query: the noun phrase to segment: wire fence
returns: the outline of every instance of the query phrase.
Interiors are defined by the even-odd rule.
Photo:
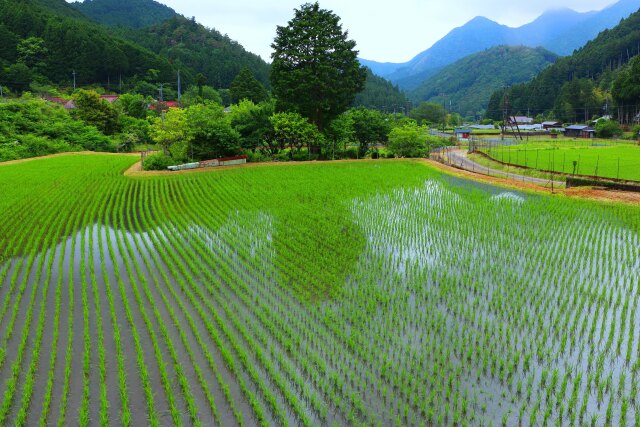
[[[535,184],[553,190],[559,187],[564,187],[565,183],[562,181],[558,181],[558,175],[551,172],[545,174],[541,173],[534,177],[522,174],[517,168],[506,165],[506,170],[498,170],[489,166],[482,165],[468,158],[461,147],[457,146],[450,146],[432,150],[430,154],[430,159],[446,165],[459,169],[490,177],[505,178],[514,181]]]
[[[640,182],[640,148],[629,143],[610,144],[606,141],[586,143],[576,143],[572,141],[570,146],[554,145],[537,146],[518,143],[516,148],[508,141],[503,144],[501,140],[497,142],[479,141],[470,142],[470,152],[479,154],[498,164],[508,167],[540,173],[550,173],[565,177],[570,176],[582,177],[592,179],[603,179],[624,182]]]

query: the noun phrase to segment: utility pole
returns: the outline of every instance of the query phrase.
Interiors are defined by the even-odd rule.
[[[74,69],[73,71],[73,89],[75,92],[76,88],[76,73]]]
[[[501,138],[503,141],[507,125],[510,125],[513,134],[513,124],[515,123],[518,135],[521,141],[523,139],[517,121],[515,117],[511,117],[509,96],[506,87],[504,89],[504,96],[503,101],[504,99],[503,120],[503,130]]]
[[[122,77],[120,73],[119,78],[119,92],[122,93]]]
[[[446,94],[442,93],[439,95],[442,97],[443,115],[443,119],[442,132],[444,133],[446,129],[446,110],[445,95]]]
[[[177,84],[178,92],[177,96],[179,102],[181,98],[181,81],[180,70],[178,70],[178,74],[177,75],[178,79]]]
[[[503,122],[502,127],[501,140],[504,140],[507,124],[508,124],[510,120],[509,115],[509,99],[506,86],[503,89],[504,93],[503,94]]]
[[[159,92],[159,101],[163,102],[163,83],[160,83]]]

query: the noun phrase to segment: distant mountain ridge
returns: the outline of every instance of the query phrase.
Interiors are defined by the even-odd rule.
[[[533,48],[522,46],[503,46],[491,48],[481,52],[470,55],[445,67],[408,94],[409,98],[416,103],[427,101],[440,103],[445,102],[451,110],[459,113],[464,117],[476,117],[482,115],[487,106],[493,92],[505,86],[526,82],[533,78],[542,70],[557,60],[557,55],[543,48]]]
[[[559,55],[566,55],[581,47],[603,30],[614,26],[621,20],[640,8],[640,0],[620,0],[619,2],[600,11],[580,13],[569,9],[559,9],[546,12],[531,23],[515,28],[502,25],[484,17],[476,17],[462,26],[454,29],[428,49],[422,52],[406,63],[381,63],[361,58],[361,62],[368,67],[376,74],[386,78],[406,90],[414,89],[429,77],[434,75],[444,67],[471,54],[500,45],[523,45],[531,47],[541,46]]]
[[[529,82],[515,85],[508,90],[510,105],[513,112],[520,113],[530,110],[539,113],[547,113],[553,111],[555,115],[563,114],[564,110],[573,110],[569,115],[574,117],[565,117],[566,121],[576,121],[585,116],[591,117],[591,113],[602,114],[603,105],[598,104],[597,98],[591,96],[596,92],[612,91],[615,81],[625,70],[629,61],[640,54],[640,11],[637,11],[611,29],[603,31],[595,38],[569,56],[560,58],[552,65],[546,68]],[[495,114],[494,120],[500,118],[502,113],[503,90],[498,90],[491,96],[487,110],[491,114]],[[637,100],[626,106],[635,109]],[[587,108],[588,97],[592,97],[592,105]],[[580,115],[574,115],[575,111],[581,111]],[[577,89],[571,86],[584,85]]]

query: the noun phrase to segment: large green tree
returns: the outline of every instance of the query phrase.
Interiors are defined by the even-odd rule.
[[[422,102],[422,103],[410,111],[409,116],[414,119],[420,124],[431,124],[442,123],[446,118],[446,113],[445,109],[442,104],[437,103],[433,102]]]
[[[73,100],[76,107],[73,113],[75,117],[90,125],[94,125],[95,127],[106,135],[110,135],[114,134],[120,130],[120,119],[118,110],[107,101],[101,98],[95,91],[80,90],[74,94]]]
[[[353,128],[353,138],[359,142],[359,156],[363,157],[371,146],[375,144],[383,144],[387,142],[389,133],[391,129],[391,125],[385,116],[377,110],[371,110],[363,107],[350,110],[349,114]]]
[[[354,41],[348,39],[348,33],[342,30],[339,17],[329,10],[321,9],[317,2],[305,4],[295,11],[295,17],[285,26],[278,26],[276,37],[272,45],[274,51],[272,55],[271,82],[273,90],[281,108],[295,111],[307,118],[321,131],[337,116],[348,109],[355,99],[355,95],[364,88],[366,71],[359,63]]]
[[[255,103],[259,103],[268,100],[269,96],[267,91],[263,85],[256,79],[248,68],[244,67],[238,74],[230,85],[230,93],[233,104],[243,100],[249,100]]]
[[[244,100],[237,104],[232,106],[230,116],[231,125],[238,131],[241,136],[241,146],[245,149],[255,151],[257,147],[262,145],[265,140],[273,141],[273,125],[270,119],[276,110],[272,101],[255,104],[248,100]]]
[[[299,152],[304,145],[311,146],[317,144],[321,137],[316,127],[310,123],[303,117],[297,113],[291,112],[289,113],[278,113],[273,115],[270,119],[273,126],[274,138],[278,145],[282,148],[288,147],[295,148]]]
[[[422,157],[426,155],[427,151],[427,147],[426,142],[428,133],[426,128],[420,128],[416,123],[413,123],[392,129],[388,138],[388,149],[397,157]]]
[[[201,160],[217,158],[235,155],[239,153],[240,147],[240,135],[231,125],[230,120],[223,111],[223,107],[215,103],[208,103],[193,105],[186,110],[186,114],[189,139],[191,150],[190,154],[194,159]]]

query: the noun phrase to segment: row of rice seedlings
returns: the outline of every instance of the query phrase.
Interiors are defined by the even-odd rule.
[[[104,249],[105,245],[103,238],[102,228],[105,221],[104,215],[107,210],[108,203],[112,201],[108,195],[103,200],[98,211],[96,224],[98,249],[99,250],[100,268],[102,272],[102,281],[104,285],[109,306],[109,314],[111,322],[113,337],[117,360],[118,382],[121,410],[119,414],[119,419],[123,426],[127,426],[131,425],[131,410],[126,376],[125,361],[122,345],[120,325],[117,316],[115,307],[116,301],[108,275],[108,271],[106,265]],[[94,296],[97,291],[97,285],[94,281]]]
[[[244,380],[242,368],[238,366],[231,352],[223,341],[217,328],[202,306],[204,300],[201,294],[193,294],[197,289],[177,272],[178,266],[174,264],[170,255],[165,252],[164,247],[166,247],[164,239],[160,241],[152,229],[150,236],[157,251],[164,264],[169,269],[171,276],[178,284],[183,295],[187,297],[191,305],[197,312],[209,335],[229,370],[233,373],[240,389],[245,396],[251,408],[254,412],[255,419],[262,425],[269,425],[262,405]],[[196,328],[191,321],[192,332],[193,331],[208,360],[210,369],[214,372],[216,378],[220,384],[231,407],[235,407],[233,399],[224,383],[216,364]],[[245,417],[235,409],[234,414],[240,425],[244,423]],[[150,197],[156,197],[155,193]]]
[[[136,360],[140,377],[145,395],[147,407],[147,415],[151,426],[160,426],[159,415],[156,406],[154,395],[154,391],[151,385],[149,374],[144,357],[141,340],[128,300],[125,286],[117,261],[114,245],[110,238],[106,239],[108,254],[113,262],[113,271],[116,278],[120,296],[120,302],[124,308],[130,332],[133,338],[136,355]],[[118,191],[121,191],[124,182],[120,182],[117,187],[113,190],[117,199],[111,200],[109,205],[111,208],[104,217],[103,227],[111,227],[115,230],[116,225],[112,219],[121,207],[120,198]]]
[[[227,265],[215,265],[205,270],[206,274],[210,271],[217,271],[217,274],[225,274],[244,273],[240,270],[246,270],[247,266],[248,258],[238,258],[237,262],[245,267],[241,269],[234,269],[234,273],[230,271]],[[228,277],[224,279],[225,283],[233,284],[232,288],[238,286],[242,287],[247,285],[246,284],[250,279],[238,277]],[[253,302],[249,300],[249,297],[245,296],[240,292],[236,290],[233,295],[245,303],[247,307],[253,306]],[[226,258],[223,255],[219,256],[216,254],[209,255],[200,253],[200,258],[204,260],[218,260]],[[230,247],[232,247],[237,251],[241,252],[246,242],[240,242],[237,241],[233,242],[229,242]],[[196,212],[208,212],[210,215],[212,211],[212,207],[203,206],[202,208],[195,209]],[[233,228],[227,227],[222,227],[229,231],[229,234],[237,236],[239,234]],[[189,237],[189,235],[183,235],[186,240],[191,242],[191,246],[194,246],[194,249],[199,249]],[[275,331],[275,328],[267,322],[265,322],[265,326],[271,331]],[[318,399],[313,396],[309,396],[309,400],[316,401],[316,407],[319,404]],[[264,330],[262,331],[256,330],[257,337],[264,336]],[[256,285],[257,288],[261,289],[269,284],[264,284],[262,285]],[[296,350],[290,349],[286,352],[297,354]],[[225,235],[221,235],[219,240],[224,240],[228,237]],[[194,200],[204,200],[208,198],[201,198],[196,196]],[[260,255],[255,254],[256,259],[261,259]],[[279,339],[281,338],[281,334],[277,335],[274,336]],[[304,388],[300,383],[299,385],[300,390]],[[257,229],[250,232],[253,233],[257,233]],[[260,320],[265,321],[264,315]],[[251,321],[250,324],[255,325],[255,322]],[[227,218],[227,221],[231,221],[231,218]],[[264,262],[269,263],[268,258]],[[214,277],[209,279],[215,281]],[[246,311],[246,309],[242,311]]]
[[[89,330],[89,302],[88,304],[89,285],[87,281],[86,266],[87,253],[86,238],[89,228],[89,226],[80,231],[80,242],[81,248],[79,268],[83,319],[83,345],[82,368],[83,387],[82,392],[82,399],[79,411],[79,422],[80,426],[88,426],[90,421],[89,410],[90,386],[91,352],[91,338]]]
[[[31,365],[28,372],[27,377],[24,381],[21,406],[14,422],[15,425],[25,425],[31,401],[36,372],[40,359],[40,348],[42,336],[44,330],[45,318],[46,290],[43,290],[43,294],[41,300],[41,309],[36,340],[36,344],[32,352],[32,356]],[[62,278],[62,274],[58,274],[58,279],[56,282],[52,345],[49,366],[47,381],[47,386],[44,397],[42,414],[40,420],[41,425],[45,424],[50,405],[55,363],[57,356],[57,346],[59,334],[59,327]],[[76,215],[73,215],[65,221],[64,230],[61,223],[54,236],[63,236],[57,268],[60,273],[62,272],[66,246],[64,242],[64,237],[71,234],[74,221],[74,216],[80,217],[80,211],[76,211]],[[56,238],[51,243],[49,250],[49,259],[45,281],[45,288],[48,288],[51,278],[51,273],[54,266],[56,247]],[[84,220],[88,217],[85,211]]]
[[[45,235],[42,242],[42,247],[46,249],[44,253],[40,254],[35,277],[31,279],[29,271],[24,271],[23,281],[32,283],[32,290],[26,314],[25,322],[22,328],[22,337],[11,370],[11,375],[8,379],[0,408],[0,425],[6,422],[14,400],[17,385],[22,370],[22,366],[31,334],[31,323],[33,319],[33,311],[36,301],[37,294],[40,289],[41,279],[45,258],[47,258],[47,273],[41,291],[40,307],[31,357],[31,361],[24,380],[22,393],[24,398],[14,423],[23,426],[26,420],[28,403],[33,390],[35,371],[38,365],[46,314],[46,297],[48,293],[51,271],[55,250],[57,236],[65,224],[63,217],[59,217],[54,222]]]
[[[65,352],[65,362],[63,384],[58,407],[58,414],[57,425],[64,425],[68,423],[67,418],[67,406],[71,381],[72,365],[73,359],[72,354],[74,342],[73,341],[75,302],[76,286],[74,280],[74,263],[72,259],[75,254],[77,239],[71,237],[70,260],[68,268],[68,281],[67,285],[68,293],[68,316],[67,320],[68,324],[66,333],[67,339],[67,346]],[[76,218],[74,226],[71,230],[77,230],[81,224],[79,214]],[[41,422],[47,418],[43,415]]]
[[[229,324],[229,322],[236,324],[235,319],[235,314],[223,309],[224,313],[221,313],[217,307],[224,307],[224,301],[223,303],[216,294],[214,300],[216,305],[214,306],[213,301],[204,294],[201,286],[196,284],[193,277],[188,273],[187,268],[183,262],[175,262],[179,259],[177,255],[173,254],[172,259],[175,266],[180,273],[191,287],[193,292],[202,300],[209,314],[238,358],[242,366],[260,392],[262,396],[269,405],[273,414],[277,417],[279,422],[288,426],[288,420],[278,404],[277,399],[272,391],[273,387],[268,387],[265,383],[266,378],[258,373],[258,364],[251,360],[249,355]],[[160,183],[164,197],[167,197],[167,191],[166,182]],[[257,413],[259,423],[266,423],[266,417]],[[182,249],[179,245],[168,249],[179,251]],[[257,402],[249,402],[255,408]],[[164,233],[170,233],[167,229]],[[183,257],[185,262],[189,261]]]
[[[133,287],[134,293],[139,302],[140,306],[145,305],[141,297],[136,281],[142,285],[142,290],[146,297],[148,304],[152,311],[166,347],[172,360],[175,372],[177,376],[193,425],[197,426],[202,425],[198,417],[198,410],[191,389],[190,385],[176,351],[173,340],[159,311],[154,298],[151,293],[146,277],[142,272],[137,262],[129,262],[129,259],[137,260],[136,258],[129,239],[124,235],[124,231],[121,229],[115,233],[119,237],[120,247],[124,241],[124,249],[120,253],[123,255],[130,277],[133,276]],[[137,199],[132,191],[133,187],[130,182],[127,191],[123,191],[125,203],[123,208],[119,214],[120,223],[124,225],[125,219],[123,210],[127,212],[126,220],[131,225],[131,205],[135,205]],[[171,387],[165,390],[173,394]],[[135,270],[136,276],[132,275],[132,270]],[[152,322],[147,322],[150,326]],[[130,267],[133,263],[133,269]]]
[[[134,238],[135,248],[140,255],[147,271],[151,272],[152,279],[156,290],[160,295],[165,307],[169,314],[173,324],[180,336],[183,346],[189,357],[190,362],[196,373],[201,388],[207,400],[212,417],[217,426],[222,424],[216,405],[215,400],[202,370],[196,360],[192,344],[187,337],[185,332],[178,318],[171,302],[164,291],[160,279],[154,271],[159,271],[165,286],[170,287],[170,281],[159,264],[157,258],[150,260],[148,256],[144,256],[143,251],[146,251],[152,258],[154,255],[154,249],[150,247],[147,241],[142,235],[144,229],[151,229],[144,216],[140,218],[136,215],[131,216],[131,210],[128,210],[127,221],[134,226],[139,234],[134,234]],[[135,195],[141,190],[137,184],[134,193]],[[156,262],[156,269],[152,268],[151,262]],[[176,297],[175,302],[181,303]],[[183,309],[184,305],[179,308]]]

